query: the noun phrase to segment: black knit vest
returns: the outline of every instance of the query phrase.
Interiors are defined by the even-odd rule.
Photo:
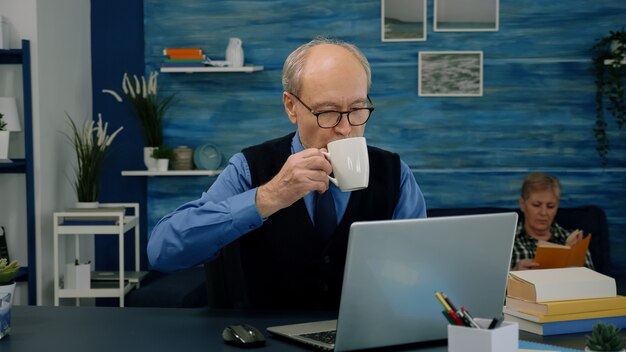
[[[289,207],[281,210],[270,216],[260,228],[241,237],[238,241],[245,301],[244,306],[253,308],[290,309],[315,309],[334,310],[338,309],[346,255],[349,226],[355,221],[391,219],[399,197],[400,187],[400,160],[398,155],[373,147],[368,147],[370,167],[370,179],[368,188],[352,192],[346,213],[329,241],[323,241],[315,231],[302,198]],[[265,183],[275,176],[291,154],[291,143],[294,133],[286,136],[244,149],[243,153],[248,163],[252,179],[252,187],[257,187]]]

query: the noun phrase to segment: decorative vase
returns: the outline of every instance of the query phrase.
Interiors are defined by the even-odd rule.
[[[75,207],[81,209],[94,209],[99,207],[99,202],[95,201],[96,202],[84,202],[78,201],[77,203],[76,201]]]
[[[193,167],[193,160],[192,158],[193,150],[185,145],[181,145],[174,149],[174,159],[172,163],[172,170],[191,170]]]
[[[8,159],[9,141],[10,136],[10,132],[8,131],[0,131],[0,160],[7,159]]]
[[[158,147],[144,147],[144,163],[146,167],[149,171],[156,171],[157,169],[157,164],[156,159],[152,157],[152,155],[153,151]]]
[[[225,58],[228,63],[230,67],[242,67],[244,62],[244,54],[242,46],[242,40],[238,38],[233,37],[229,39],[229,43],[226,49]]]
[[[16,283],[14,282],[10,284],[0,285],[0,339],[6,336],[10,332],[11,322],[11,311]]]
[[[167,159],[156,159],[157,164],[156,171],[158,171],[163,172],[168,171],[169,161],[169,159],[165,158]]]

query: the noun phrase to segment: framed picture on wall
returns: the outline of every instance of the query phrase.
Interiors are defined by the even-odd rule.
[[[434,31],[445,32],[462,32],[495,31],[499,31],[499,0],[434,0],[434,6],[433,23]]]
[[[483,51],[427,51],[418,53],[418,96],[435,96],[462,97],[483,96]]]
[[[391,42],[414,41],[425,41],[427,36],[426,21],[426,0],[381,0],[381,40]]]

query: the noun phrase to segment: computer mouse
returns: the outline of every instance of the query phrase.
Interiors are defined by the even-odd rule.
[[[265,344],[266,340],[262,333],[256,328],[248,324],[233,324],[235,325],[230,325],[225,328],[222,333],[222,336],[225,342],[234,345],[245,347],[249,347],[260,346]]]

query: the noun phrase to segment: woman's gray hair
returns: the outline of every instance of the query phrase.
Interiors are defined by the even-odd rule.
[[[527,175],[524,180],[520,191],[522,199],[526,200],[530,197],[532,193],[545,191],[549,190],[553,192],[557,199],[560,200],[561,187],[558,179],[554,176],[539,172],[532,172]]]
[[[360,50],[355,45],[344,41],[322,37],[317,37],[311,41],[300,46],[289,55],[285,61],[282,73],[282,80],[283,90],[296,95],[300,95],[301,83],[301,79],[302,71],[306,61],[307,54],[309,49],[318,45],[328,44],[337,45],[344,48],[350,52],[358,59],[366,73],[367,79],[367,87],[369,91],[371,84],[371,69],[367,59]]]

